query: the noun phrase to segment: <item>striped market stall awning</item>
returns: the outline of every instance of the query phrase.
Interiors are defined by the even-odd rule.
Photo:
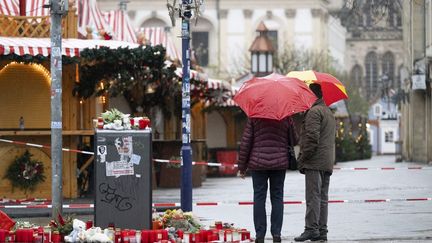
[[[78,19],[78,31],[81,35],[86,36],[87,34],[87,28],[91,28],[94,31],[104,30],[111,33],[111,29],[105,18],[104,13],[100,9],[97,4],[96,0],[76,0],[77,5]]]
[[[25,3],[25,16],[46,16],[50,14],[49,10],[48,8],[44,8],[43,5],[48,4],[49,4],[49,0],[26,0]],[[19,0],[1,0],[0,3],[0,15],[18,16],[20,15],[20,11]]]
[[[130,42],[135,43],[137,43],[137,40],[135,32],[133,28],[130,20],[129,17],[124,10],[114,10],[108,12],[104,14],[106,20],[108,24],[112,29],[113,37],[113,39],[117,40]]]
[[[78,32],[83,36],[87,36],[87,27],[94,33],[104,30],[112,36],[114,40],[136,43],[137,41],[136,35],[128,15],[122,10],[116,10],[108,12],[102,12],[100,9],[96,0],[75,0],[76,2],[78,18]],[[25,16],[50,16],[50,9],[42,6],[49,4],[49,0],[25,0]],[[0,15],[16,16],[20,16],[20,0],[0,0]]]
[[[179,59],[177,60],[181,60],[181,55],[170,36],[168,31],[164,30],[166,29],[162,27],[144,27],[146,28],[141,28],[138,34],[139,36],[140,34],[144,35],[144,37],[147,43],[153,46],[156,45],[161,45],[165,47],[166,49],[167,55],[170,59],[174,60]]]
[[[49,38],[26,38],[4,37],[0,37],[0,55],[4,55],[15,54],[21,56],[26,55],[30,55],[34,56],[38,55],[49,56],[51,52],[51,42]],[[92,39],[94,40],[71,39],[62,39],[62,55],[70,57],[78,56],[83,49],[88,48],[108,47],[113,49],[117,49],[119,47],[124,47],[135,48],[140,45],[132,43],[110,40],[108,41],[104,40],[100,40]]]

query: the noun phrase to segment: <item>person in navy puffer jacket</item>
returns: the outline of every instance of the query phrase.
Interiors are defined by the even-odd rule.
[[[271,223],[270,231],[273,237],[273,242],[280,242],[284,207],[283,202],[285,174],[290,162],[288,158],[289,146],[295,146],[297,143],[297,139],[292,118],[288,117],[280,121],[260,118],[251,118],[248,120],[244,130],[240,148],[238,164],[239,174],[243,179],[247,171],[251,172],[253,184],[254,196],[253,216],[256,234],[256,238],[255,242],[264,242],[267,228],[266,212],[265,205],[267,194],[268,184],[270,184],[270,197],[272,206],[270,223]]]

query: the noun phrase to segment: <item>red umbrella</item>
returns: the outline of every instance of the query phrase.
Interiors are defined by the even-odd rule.
[[[277,74],[272,74],[265,77],[255,77],[243,84],[238,93],[234,96],[234,100],[249,117],[258,118],[263,118],[279,120],[296,113],[304,111],[310,108],[317,98],[304,82],[296,78],[292,78]]]
[[[311,70],[305,71],[291,71],[286,76],[300,79],[308,84],[313,83],[317,83],[321,85],[322,92],[324,101],[328,106],[337,101],[344,99],[348,99],[348,96],[345,87],[338,79],[331,75],[327,73],[322,73]]]

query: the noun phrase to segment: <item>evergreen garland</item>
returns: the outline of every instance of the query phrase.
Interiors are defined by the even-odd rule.
[[[134,113],[149,113],[150,108],[154,106],[160,106],[166,115],[169,115],[168,104],[174,100],[180,100],[181,96],[181,85],[175,72],[176,68],[175,65],[165,66],[165,56],[166,50],[162,45],[156,46],[142,46],[132,49],[126,48],[110,49],[106,47],[101,47],[97,49],[84,49],[81,54],[80,81],[76,83],[73,94],[87,99],[93,95],[99,96],[104,94],[113,97],[120,95],[124,95]]]
[[[42,162],[35,160],[30,159],[32,155],[27,149],[22,156],[16,158],[14,162],[9,166],[5,175],[4,178],[9,179],[12,185],[12,189],[17,188],[21,189],[27,192],[27,190],[33,191],[39,183],[43,182],[46,178],[44,174],[44,167]]]
[[[5,55],[0,55],[0,60],[4,60],[11,61],[20,62],[28,64],[29,63],[36,63],[41,64],[50,60],[50,56],[36,55],[35,56],[27,54],[21,56],[14,53],[13,54]],[[79,57],[74,57],[62,56],[62,63],[65,64],[69,64],[78,63],[79,61]]]

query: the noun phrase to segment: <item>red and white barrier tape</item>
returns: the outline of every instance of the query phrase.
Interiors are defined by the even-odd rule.
[[[334,167],[333,169],[336,171],[355,171],[376,170],[407,170],[405,169],[412,170],[432,170],[432,166],[410,166],[408,167],[360,167],[354,168]],[[191,165],[204,165],[218,167],[238,167],[238,164],[228,163],[218,163],[202,161],[193,161]],[[4,139],[0,139],[0,142],[3,142],[28,146],[42,148],[52,148],[47,145],[42,145],[36,144],[17,141],[8,140]],[[94,155],[95,152],[78,150],[74,149],[62,148],[63,151],[79,153]],[[179,164],[182,162],[179,160],[155,159],[153,161],[161,163],[170,163]]]
[[[17,141],[8,140],[4,139],[0,139],[0,142],[3,142],[15,144],[28,146],[32,147],[43,148],[51,148],[51,146],[45,145],[36,144],[23,142]],[[94,152],[84,151],[74,149],[62,148],[62,151],[70,152],[81,153],[85,154],[94,155]]]
[[[6,204],[4,203],[15,204],[23,204],[40,203],[50,203],[51,201],[50,199],[38,198],[34,198],[18,199],[14,199],[0,198],[0,204]]]
[[[193,160],[192,165],[204,165],[211,166],[224,167],[222,166],[229,167],[238,167],[238,165],[237,164],[227,163],[217,163],[202,161],[194,161]],[[153,161],[163,163],[172,163],[179,164],[182,162],[179,160],[175,160],[157,159],[153,159]]]
[[[329,204],[344,203],[372,203],[395,202],[409,202],[428,201],[432,201],[432,198],[408,198],[406,199],[381,199],[353,200],[329,200],[328,202]],[[201,202],[193,203],[193,206],[214,206],[231,205],[242,206],[253,205],[253,201],[241,201],[239,202]],[[52,204],[46,204],[44,205],[0,205],[0,208],[12,209],[35,208],[52,208]],[[77,209],[81,209],[94,208],[94,204],[64,204],[63,208]],[[155,207],[178,207],[182,205],[179,203],[153,203],[152,206]],[[284,205],[301,204],[305,204],[305,201],[284,201]]]
[[[355,171],[374,170],[431,170],[432,168],[432,167],[426,166],[427,167],[417,166],[409,166],[407,167],[361,167],[353,168],[335,167],[332,169],[337,170],[346,170]]]

